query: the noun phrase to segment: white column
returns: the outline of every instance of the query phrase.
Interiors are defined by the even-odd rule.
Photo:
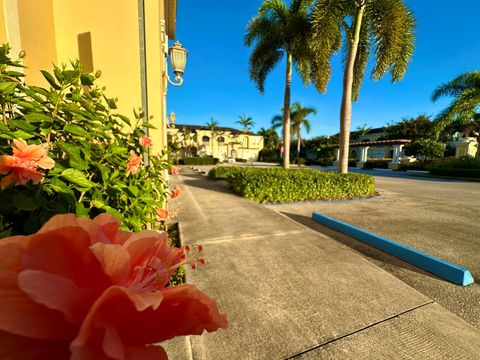
[[[339,160],[340,156],[340,150],[338,147],[336,150],[336,158],[335,162],[339,162],[340,158]]]
[[[360,159],[359,157],[360,162],[365,163],[367,161],[368,157],[368,151],[369,147],[361,147],[360,150]]]

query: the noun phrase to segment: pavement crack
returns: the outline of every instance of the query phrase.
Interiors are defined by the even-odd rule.
[[[298,358],[298,357],[314,350],[316,350],[333,343],[356,334],[364,331],[368,329],[389,321],[411,312],[415,311],[418,309],[434,303],[434,301],[430,301],[409,309],[381,320],[356,330],[333,339],[329,340],[305,350],[285,358],[283,360],[288,360]]]

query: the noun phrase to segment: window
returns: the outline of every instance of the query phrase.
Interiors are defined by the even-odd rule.
[[[221,136],[217,138],[218,143],[221,144],[225,143],[225,138],[222,136]]]
[[[210,142],[210,138],[207,136],[203,136],[202,138],[202,142],[204,143],[208,143]]]

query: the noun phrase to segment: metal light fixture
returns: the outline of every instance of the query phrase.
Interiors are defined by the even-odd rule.
[[[174,86],[178,86],[182,85],[183,81],[182,75],[183,75],[185,69],[188,52],[187,50],[183,48],[181,44],[177,41],[170,47],[168,51],[173,72],[175,76],[176,83],[171,80],[168,75],[168,71],[166,74],[166,77],[169,83]]]

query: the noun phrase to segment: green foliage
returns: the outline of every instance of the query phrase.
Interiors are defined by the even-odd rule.
[[[105,212],[113,215],[122,221],[124,227],[134,231],[139,231],[156,223],[155,210],[162,205],[169,192],[162,173],[171,166],[164,156],[149,156],[149,167],[142,163],[137,174],[126,175],[127,165],[130,159],[130,150],[140,156],[145,150],[139,145],[139,140],[145,133],[142,114],[135,114],[134,121],[113,111],[116,107],[115,100],[107,97],[95,84],[98,76],[85,72],[79,62],[72,63],[68,66],[54,67],[53,73],[41,72],[51,87],[45,88],[25,84],[20,74],[11,69],[22,65],[10,59],[8,45],[3,45],[0,49],[0,104],[2,111],[2,121],[0,125],[0,155],[12,154],[11,139],[24,139],[30,144],[49,144],[49,155],[55,162],[54,168],[47,170],[42,183],[34,186],[30,181],[26,185],[11,186],[0,192],[0,223],[2,227],[1,237],[11,234],[28,234],[37,231],[41,225],[53,215],[61,213],[74,213],[78,216],[92,217]]]
[[[263,203],[274,203],[316,200],[331,200],[373,196],[375,191],[373,177],[362,174],[339,174],[331,172],[321,172],[310,169],[251,168],[243,167],[216,167],[209,172],[209,177],[213,179],[224,179],[228,181],[236,192],[247,198]]]
[[[444,159],[440,159],[432,162],[426,167],[432,175],[456,177],[467,178],[480,178],[480,158],[475,158],[468,156],[464,156],[466,157]]]
[[[417,157],[421,161],[425,161],[430,160],[441,157],[444,155],[446,148],[446,144],[430,139],[419,139],[414,141],[404,146],[406,156],[413,156]]]
[[[190,157],[192,158],[187,158],[183,159],[183,163],[186,165],[213,165],[217,164],[219,160],[217,158],[209,157]]]
[[[388,169],[388,163],[393,160],[391,159],[369,159],[365,162],[364,167],[364,169],[371,169],[375,168]]]
[[[382,139],[406,139],[415,140],[429,138],[437,139],[439,132],[438,124],[432,121],[428,115],[420,115],[415,118],[403,118],[400,122],[387,124],[384,129],[385,131],[385,137]]]
[[[266,162],[272,162],[277,163],[281,161],[279,153],[279,151],[275,149],[263,149],[259,152],[258,159],[259,161]]]
[[[253,117],[247,117],[246,114],[241,115],[243,116],[239,116],[239,120],[235,122],[241,125],[244,133],[248,133],[251,128],[255,125],[255,123],[252,118]]]
[[[450,124],[454,121],[458,121],[465,124],[479,117],[480,97],[480,73],[479,69],[474,71],[466,72],[452,80],[439,86],[432,94],[432,101],[436,101],[442,97],[447,96],[454,97],[454,99],[449,106],[437,115],[436,120],[443,126]]]
[[[258,133],[258,135],[259,135],[263,136],[264,144],[264,149],[267,150],[274,150],[278,152],[279,146],[280,148],[281,143],[280,139],[275,129],[269,128],[271,129],[266,129],[262,127]]]

